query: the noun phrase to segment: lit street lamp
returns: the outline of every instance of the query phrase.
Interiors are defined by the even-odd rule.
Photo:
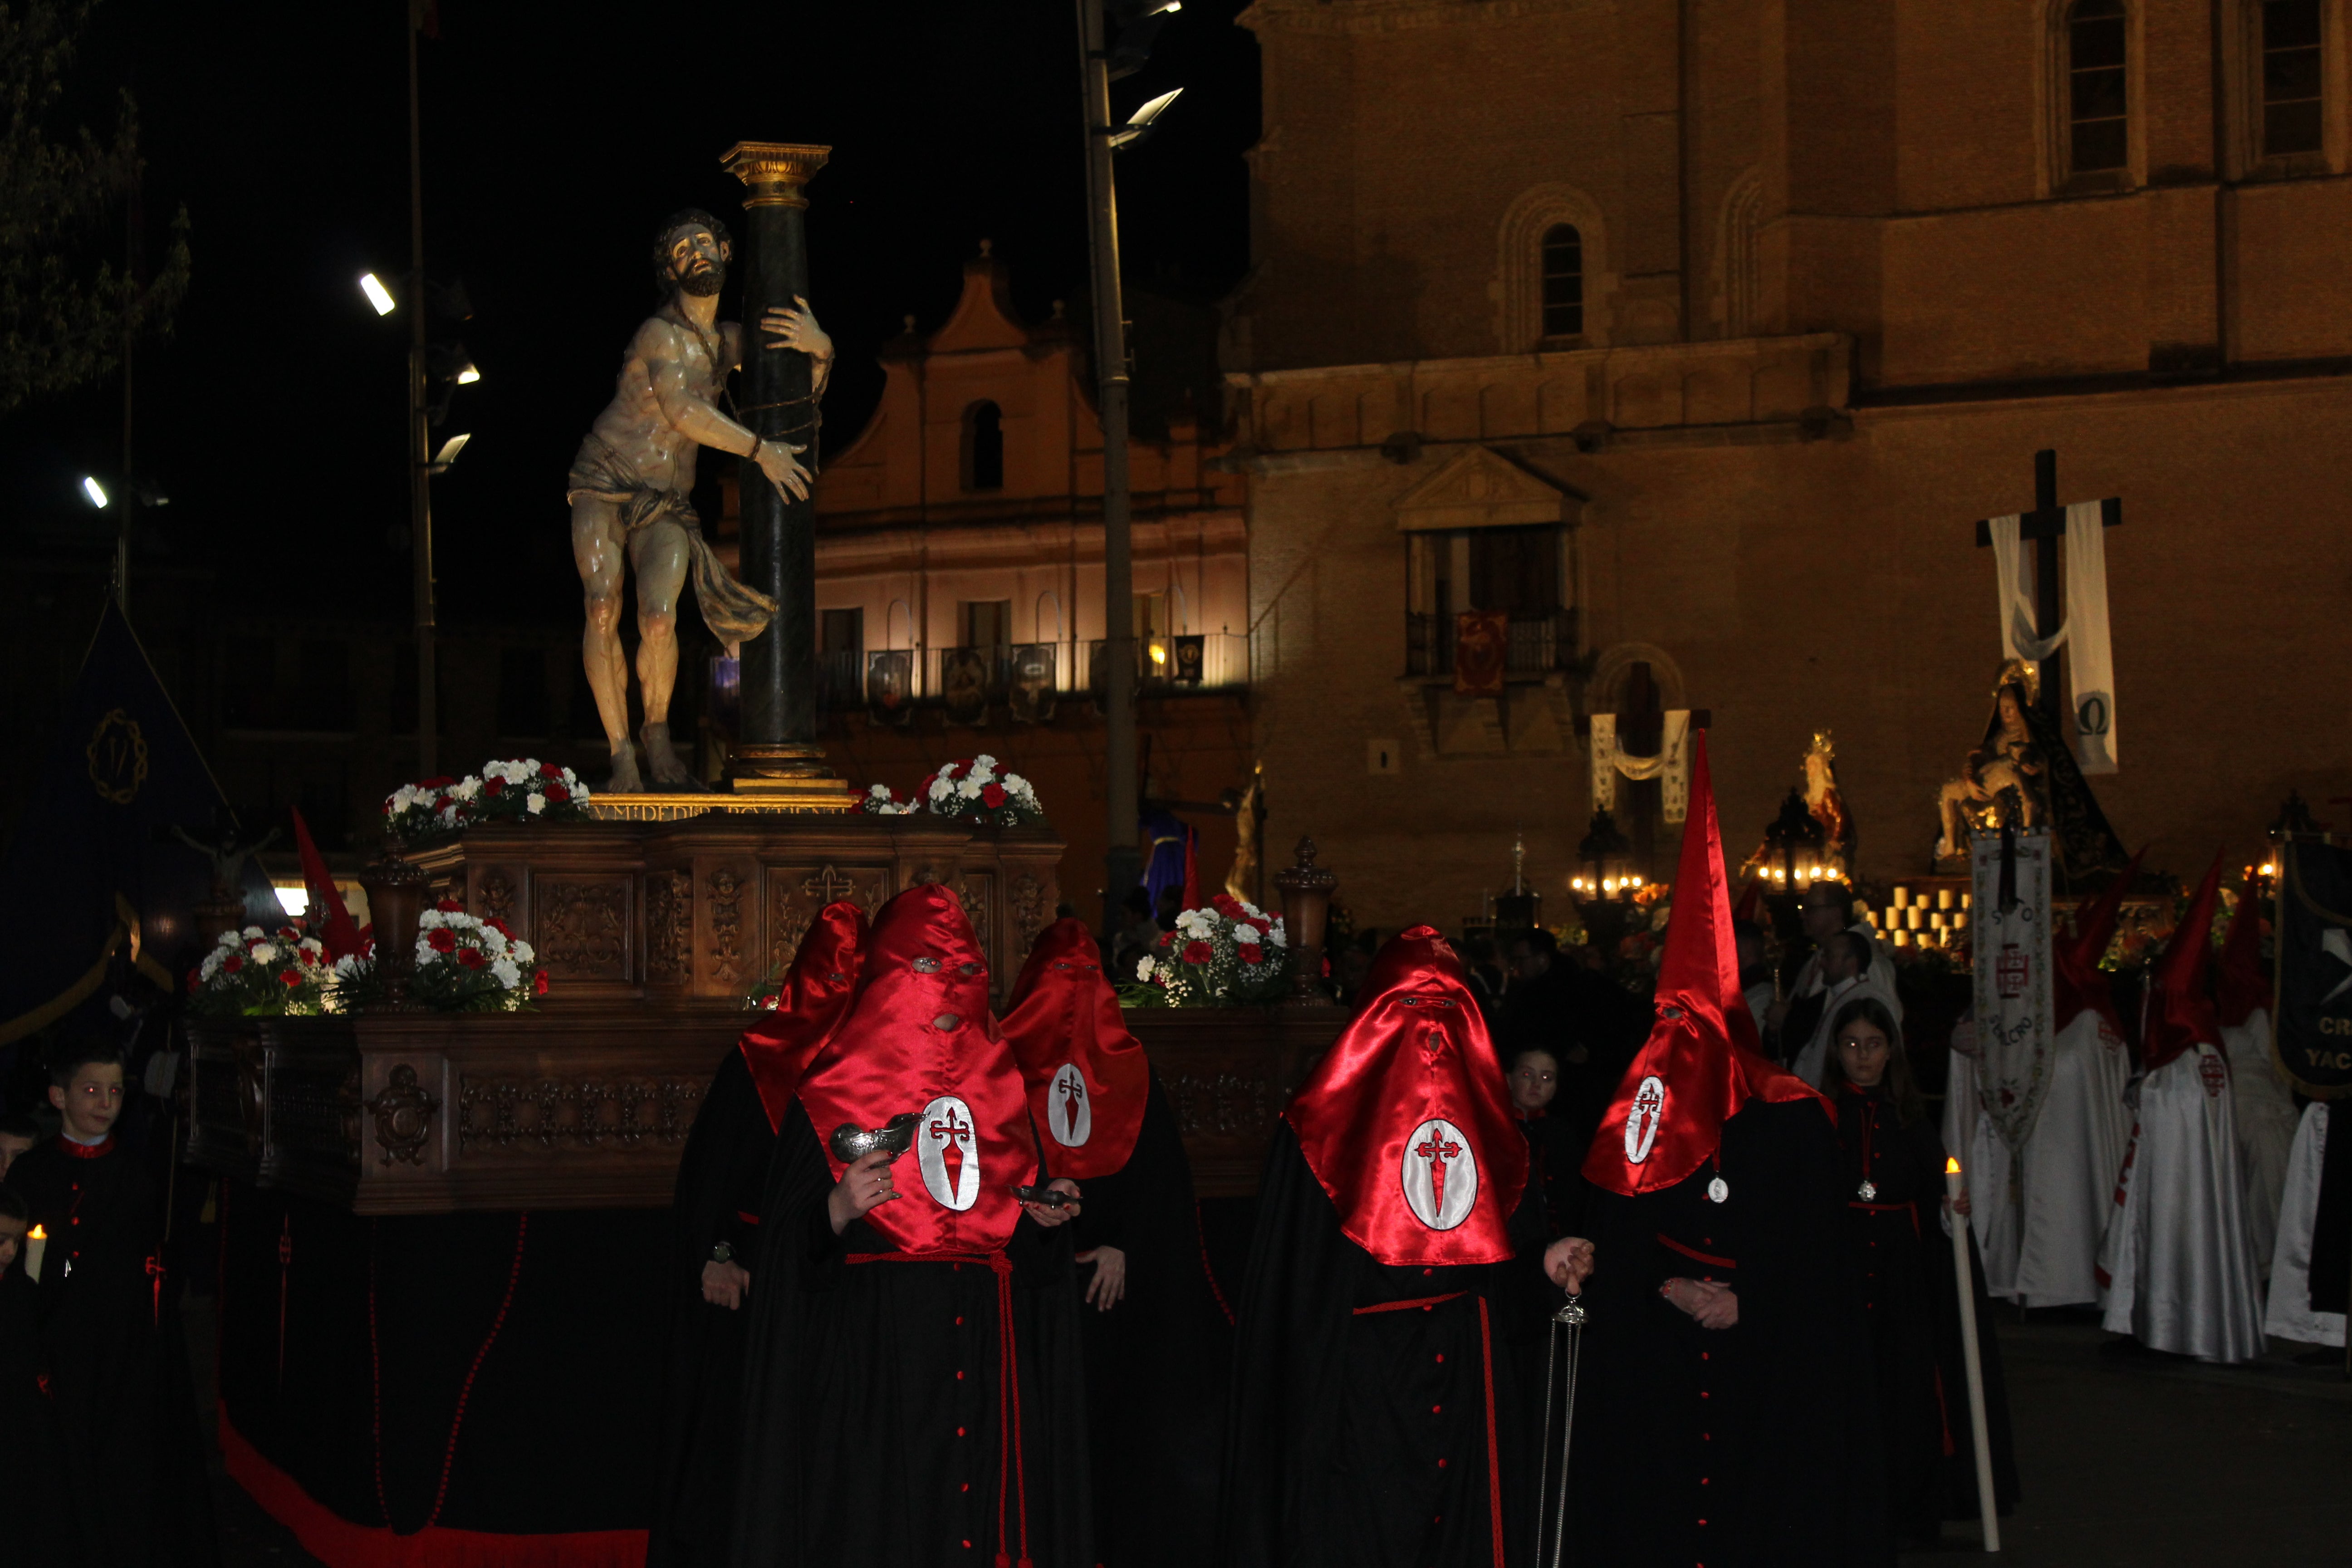
[[[380,317],[390,314],[395,308],[394,297],[373,272],[362,274],[358,284],[363,295]]]
[[[96,478],[85,475],[80,481],[80,489],[91,506],[100,510],[105,510],[110,504],[109,494]]]

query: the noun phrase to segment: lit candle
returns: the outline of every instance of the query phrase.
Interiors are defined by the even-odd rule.
[[[1907,907],[1905,911],[1905,923],[1907,929],[1916,931],[1921,929],[1923,910],[1921,905],[1916,903]]]
[[[1906,927],[1898,926],[1894,930],[1893,936],[1894,946],[1900,947],[1910,945],[1910,931]]]
[[[1899,910],[1906,907],[1910,901],[1910,889],[1904,885],[1898,885],[1893,890],[1894,907]]]
[[[1977,1333],[1969,1237],[1970,1219],[1955,1209],[1950,1219],[1976,1473],[1985,1552],[2000,1551],[1996,1494],[1994,1489],[1979,1347]],[[1956,1204],[1966,1189],[1958,1159],[1948,1157],[1945,1168],[1948,1201]]]
[[[1964,890],[1960,897],[1960,906],[1963,910],[1972,908],[1972,893]]]
[[[1949,888],[1937,889],[1936,908],[1940,910],[1948,910],[1954,907],[1954,890]]]
[[[40,1278],[47,1237],[44,1227],[36,1224],[27,1234],[25,1253],[26,1271],[28,1278],[37,1283]]]
[[[1947,929],[1948,917],[1943,910],[1931,911],[1929,918],[1931,929],[1941,931]]]
[[[1966,928],[1969,917],[1965,911],[1955,911],[1949,917],[1949,925],[1951,929],[1961,930]]]

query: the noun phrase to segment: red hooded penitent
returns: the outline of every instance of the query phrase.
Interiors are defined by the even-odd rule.
[[[1039,935],[1013,992],[1000,1028],[1023,1074],[1034,1123],[1044,1131],[1047,1167],[1053,1175],[1083,1181],[1123,1170],[1132,1153],[1150,1093],[1150,1065],[1143,1049],[1125,1026],[1117,994],[1101,972],[1098,945],[1085,921],[1072,917],[1055,922]]]
[[[2261,921],[2257,889],[2250,882],[2242,889],[2221,953],[2216,989],[2219,1023],[2225,1028],[2242,1027],[2255,1010],[2267,1010],[2272,1005],[2272,987],[2261,962]]]
[[[1717,1154],[1723,1123],[1756,1097],[1777,1103],[1812,1098],[1834,1121],[1834,1112],[1817,1090],[1759,1056],[1758,1030],[1741,988],[1706,738],[1703,730],[1696,738],[1690,801],[1655,995],[1655,1022],[1602,1120],[1582,1170],[1589,1181],[1626,1196],[1672,1188]]]
[[[1012,1188],[1038,1177],[1023,1084],[1009,1048],[998,1037],[989,1007],[987,964],[957,897],[936,884],[919,884],[885,904],[866,942],[861,987],[833,1043],[803,1078],[799,1093],[836,1182],[845,1168],[830,1149],[830,1133],[842,1123],[877,1129],[902,1112],[919,1113],[914,1145],[893,1169],[898,1195],[864,1217],[904,1252],[916,1256],[990,1253],[1003,1248],[1022,1212]]]
[[[1323,1057],[1286,1112],[1306,1162],[1338,1209],[1342,1233],[1385,1265],[1433,1267],[1494,1263],[1514,1256],[1507,1225],[1526,1189],[1528,1145],[1510,1111],[1501,1066],[1456,954],[1434,929],[1419,925],[1384,945],[1363,985],[1364,999],[1345,1032]]]
[[[835,902],[821,910],[803,941],[784,978],[775,1009],[764,1012],[743,1034],[738,1044],[756,1087],[772,1132],[780,1130],[803,1074],[845,1018],[855,994],[866,930],[864,915],[848,902]]]
[[[2062,1029],[2086,1009],[2095,1009],[2120,1039],[2125,1036],[2109,982],[2098,964],[2112,943],[2124,900],[2136,880],[2144,847],[2081,917],[2077,933],[2072,941],[2054,941],[2053,946],[2055,985],[2054,1017]]]
[[[2144,1070],[2151,1073],[2202,1043],[2220,1047],[2220,1026],[2209,984],[2211,958],[2211,928],[2217,907],[2221,861],[2218,854],[2169,940],[2158,965],[2143,1044]]]

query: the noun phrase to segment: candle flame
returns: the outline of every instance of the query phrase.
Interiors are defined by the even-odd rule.
[[[37,1223],[31,1229],[27,1236],[27,1240],[47,1240],[47,1234],[45,1228]]]
[[[1945,1167],[1945,1173],[1948,1176],[1959,1174],[1961,1171],[1959,1163],[1956,1158],[1948,1156]]]

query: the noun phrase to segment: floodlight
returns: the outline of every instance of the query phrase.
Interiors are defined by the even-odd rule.
[[[1114,148],[1123,147],[1138,140],[1181,94],[1184,89],[1180,87],[1150,100],[1134,111],[1123,128],[1111,133],[1108,141]]]
[[[459,433],[449,437],[444,444],[431,464],[434,472],[444,471],[453,463],[470,440],[470,433]]]
[[[388,315],[396,307],[394,298],[383,283],[372,271],[362,275],[359,280],[359,286],[369,302],[380,316]]]
[[[102,510],[110,505],[110,496],[97,479],[85,475],[80,481],[80,487],[85,496],[93,507]]]
[[[278,885],[272,889],[276,898],[281,908],[289,918],[301,918],[308,909],[309,896],[307,887],[299,885]]]
[[[454,380],[459,384],[472,384],[480,381],[482,376],[478,367],[469,361],[459,371]]]

